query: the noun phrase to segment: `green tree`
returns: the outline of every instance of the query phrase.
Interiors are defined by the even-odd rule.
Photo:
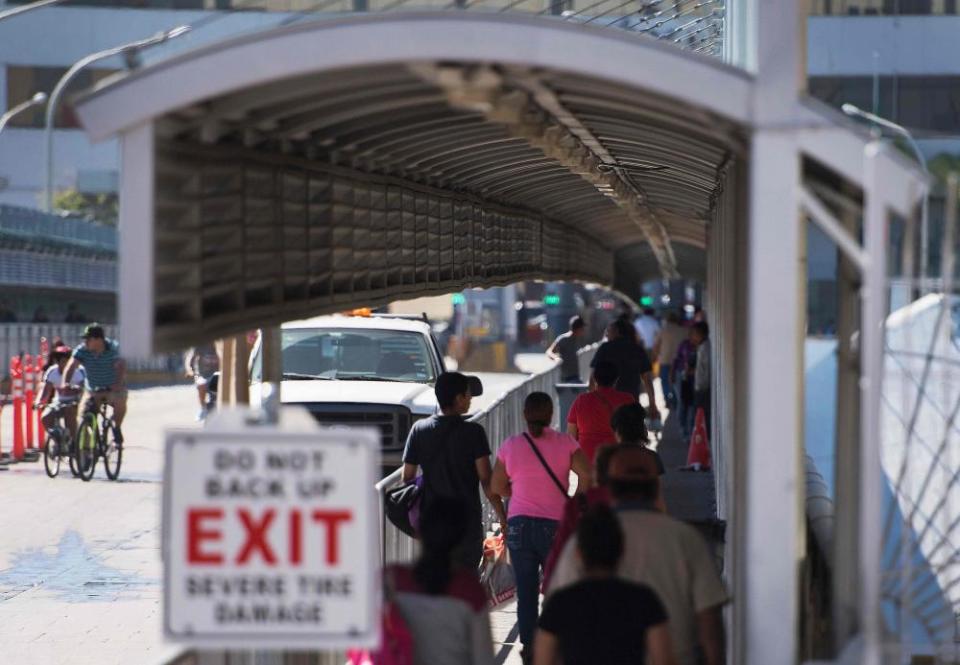
[[[70,188],[56,193],[54,197],[54,209],[68,212],[84,216],[104,224],[116,225],[118,220],[118,197],[116,193],[86,193]]]

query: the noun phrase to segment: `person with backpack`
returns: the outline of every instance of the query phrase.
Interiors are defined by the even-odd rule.
[[[418,470],[422,469],[422,497],[420,501],[421,515],[436,500],[442,497],[462,500],[468,508],[468,526],[456,554],[458,562],[475,572],[482,558],[484,533],[481,504],[478,487],[482,488],[503,523],[506,517],[501,499],[490,491],[491,472],[490,449],[486,433],[482,425],[463,419],[470,409],[472,397],[482,395],[482,385],[479,379],[456,372],[445,372],[439,376],[435,385],[435,393],[442,413],[419,421],[411,428],[404,451],[402,479],[404,483],[411,483],[417,478]]]
[[[597,505],[586,511],[577,528],[576,549],[585,574],[581,580],[551,595],[545,603],[536,638],[535,665],[642,665],[676,665],[666,609],[658,596],[650,586],[618,578],[617,569],[624,552],[624,534],[617,517],[609,506]]]
[[[461,499],[440,496],[434,499],[422,512],[420,523],[421,555],[413,566],[394,565],[384,571],[385,596],[389,605],[393,605],[402,624],[389,626],[395,637],[409,638],[392,640],[393,644],[412,650],[412,665],[494,665],[494,655],[486,593],[477,578],[475,568],[465,567],[459,561],[458,548],[470,529],[471,507]],[[390,662],[383,653],[379,662]]]
[[[499,450],[491,484],[493,493],[509,499],[506,540],[516,578],[519,635],[523,647],[521,656],[525,665],[532,662],[533,641],[538,611],[540,573],[549,553],[568,498],[570,470],[578,476],[577,492],[585,492],[590,486],[590,464],[574,438],[551,429],[554,407],[550,395],[535,391],[526,397],[523,414],[529,431],[506,439]]]
[[[595,365],[592,373],[591,390],[578,396],[573,403],[567,416],[567,433],[578,442],[589,462],[593,462],[597,449],[603,445],[613,443],[615,439],[615,434],[611,426],[611,420],[614,413],[619,407],[636,402],[635,398],[629,393],[617,390],[614,386],[618,377],[618,367],[611,362],[600,362]]]

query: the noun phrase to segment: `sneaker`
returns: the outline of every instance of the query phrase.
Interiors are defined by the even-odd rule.
[[[196,417],[196,421],[198,422],[202,422],[205,420],[207,413],[205,409],[200,409],[197,414]]]
[[[122,445],[124,441],[122,432],[118,426],[114,430],[114,439],[118,447]]]

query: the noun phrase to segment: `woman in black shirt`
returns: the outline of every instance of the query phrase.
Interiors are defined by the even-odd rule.
[[[664,607],[651,588],[616,578],[616,569],[623,552],[623,535],[618,519],[609,507],[597,504],[582,517],[577,530],[577,549],[582,560],[585,574],[583,581],[556,592],[547,600],[540,618],[534,651],[534,665],[676,665]]]

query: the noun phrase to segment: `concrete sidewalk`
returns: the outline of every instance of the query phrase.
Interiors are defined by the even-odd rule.
[[[131,390],[125,433],[126,442],[119,482],[106,480],[101,464],[89,484],[72,478],[65,461],[57,479],[46,478],[42,462],[15,465],[0,473],[0,663],[22,665],[148,665],[169,660],[182,649],[164,642],[161,627],[161,595],[160,520],[164,434],[168,427],[194,427],[198,404],[193,386],[175,386]],[[480,408],[526,377],[519,374],[483,374],[490,392],[478,401]],[[12,425],[9,408],[0,413],[0,431],[7,451]]]

